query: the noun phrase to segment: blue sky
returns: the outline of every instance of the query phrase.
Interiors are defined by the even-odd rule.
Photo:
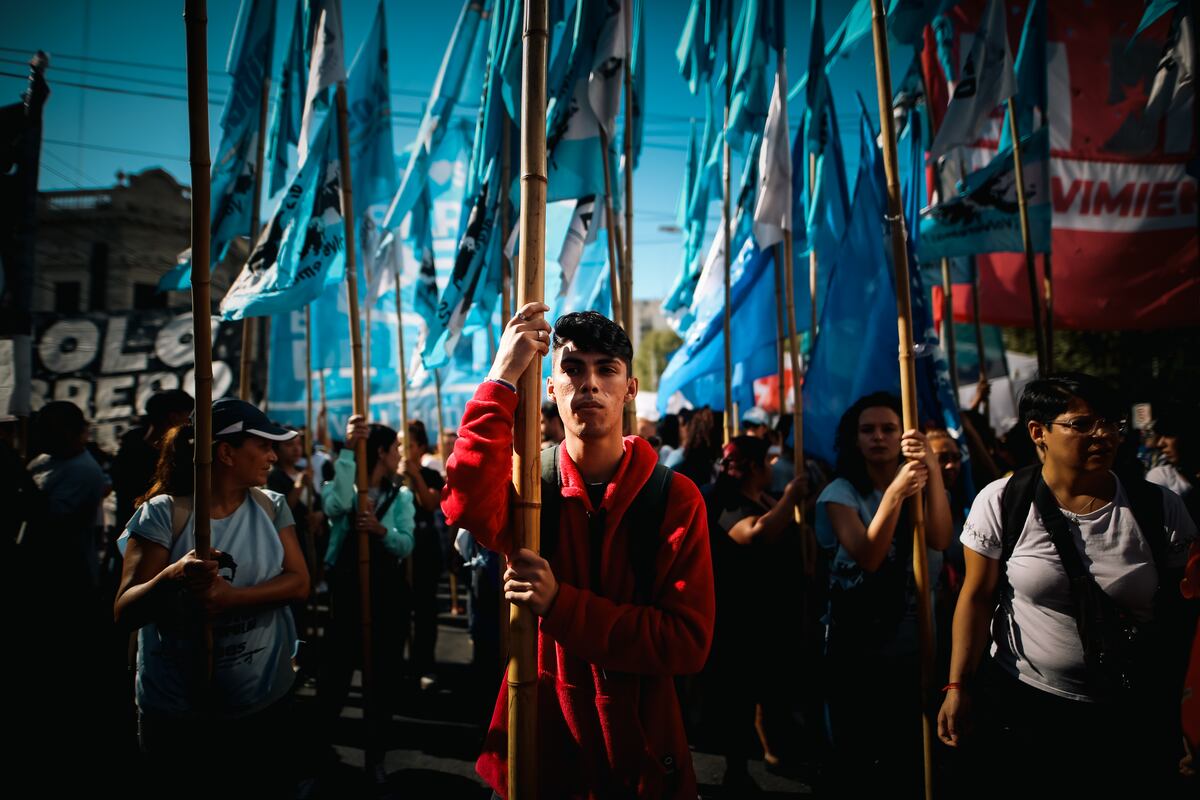
[[[118,171],[135,172],[158,165],[188,183],[183,2],[147,2],[136,0],[58,0],[5,9],[0,45],[0,105],[16,101],[25,81],[23,63],[40,47],[52,56],[48,79],[52,92],[45,113],[41,189],[111,186]],[[690,94],[678,72],[675,51],[688,8],[688,0],[648,0],[647,5],[647,116],[645,149],[635,176],[635,298],[662,298],[679,268],[679,235],[659,230],[673,223],[683,169],[690,119],[703,116],[703,100]],[[457,1],[421,2],[390,0],[386,3],[395,141],[399,150],[411,141],[461,5]],[[851,180],[857,165],[857,91],[875,119],[874,69],[870,41],[864,41],[848,59],[840,60],[831,73]],[[209,68],[211,97],[223,101],[231,81],[222,71],[237,12],[238,0],[208,0]],[[788,0],[788,76],[793,83],[804,74],[808,49],[809,1]],[[377,0],[342,0],[350,60],[371,24]],[[278,63],[291,24],[292,2],[280,0],[275,58]],[[852,0],[830,0],[825,3],[825,30],[831,34],[847,11]],[[898,81],[911,55],[910,49],[892,45],[893,81]],[[211,144],[217,146],[220,104],[210,105]],[[788,107],[794,129],[804,105],[801,97]],[[712,203],[710,237],[720,215],[720,202]],[[68,83],[115,88],[115,92],[71,87]]]

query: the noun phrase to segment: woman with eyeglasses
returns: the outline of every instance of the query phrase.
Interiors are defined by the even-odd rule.
[[[1011,797],[1015,791],[1049,796],[1060,791],[1082,796],[1169,796],[1179,749],[1178,709],[1189,634],[1178,586],[1186,548],[1197,534],[1178,497],[1128,476],[1124,483],[1112,469],[1128,425],[1120,399],[1099,379],[1078,373],[1031,381],[1022,394],[1019,413],[1042,462],[986,486],[975,500],[962,533],[967,573],[955,614],[949,680],[938,719],[938,737],[949,747],[965,746],[967,760],[990,765],[1003,753],[1004,769],[987,769],[987,784],[971,787],[975,795]],[[1113,611],[1104,617],[1087,611],[1104,606]]]

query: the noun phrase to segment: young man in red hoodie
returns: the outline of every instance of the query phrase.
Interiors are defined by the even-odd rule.
[[[699,491],[686,477],[655,472],[656,452],[643,438],[622,436],[622,410],[637,394],[630,340],[617,324],[592,311],[561,316],[553,330],[542,316],[549,307],[531,302],[507,323],[490,375],[466,407],[454,452],[448,462],[442,505],[448,524],[470,530],[482,545],[508,556],[503,588],[508,599],[533,611],[539,618],[538,757],[540,798],[696,798],[697,785],[672,678],[701,670],[711,643],[715,607],[706,515]],[[543,524],[542,545],[550,561],[525,548],[514,552],[510,523],[513,432],[517,380],[536,354],[545,354],[553,347],[553,371],[546,388],[564,420],[567,438],[558,448],[558,503],[543,498],[543,515],[558,516],[556,535]],[[507,687],[503,681],[477,770],[502,798],[506,791]],[[646,505],[642,491],[656,474],[661,480],[658,504]]]

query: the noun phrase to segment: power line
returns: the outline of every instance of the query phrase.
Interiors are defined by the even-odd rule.
[[[186,67],[110,59],[90,56],[73,55],[61,53],[50,53],[54,59],[65,59],[139,68],[154,69],[181,73],[186,74]],[[29,48],[16,48],[0,46],[0,51],[19,53],[30,53]],[[211,75],[230,77],[224,71],[211,69],[207,71]]]
[[[55,80],[52,85],[63,86],[88,90],[135,96],[140,96],[155,99],[161,99],[187,102],[188,98],[184,96],[167,95],[161,93],[91,85],[67,81]],[[22,79],[27,79],[27,75],[5,72],[0,72],[0,76]],[[207,104],[214,106],[224,106],[224,101],[215,100],[210,97]]]
[[[48,144],[70,147],[129,155],[134,155],[173,160],[188,163],[190,158],[184,156],[134,149],[123,148],[44,138],[43,141]]]

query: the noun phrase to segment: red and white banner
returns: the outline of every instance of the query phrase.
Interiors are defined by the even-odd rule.
[[[1198,245],[1197,181],[1184,170],[1189,157],[1195,159],[1197,136],[1192,105],[1147,109],[1147,100],[1168,39],[1172,14],[1160,19],[1129,46],[1143,10],[1142,3],[1096,3],[1085,0],[1056,0],[1047,3],[1048,121],[1051,131],[1052,266],[1054,327],[1072,329],[1145,329],[1196,325],[1200,304],[1200,251]],[[985,323],[1012,326],[1030,326],[1030,300],[1023,255],[1006,253],[979,256],[981,315]],[[967,0],[950,13],[955,32],[951,56],[956,60],[969,48],[971,32],[983,12],[984,0]],[[949,92],[932,51],[933,35],[926,36],[925,68],[931,106],[939,116]],[[1026,2],[1008,2],[1009,41],[1019,41]],[[969,291],[955,291],[955,319],[970,320]],[[997,126],[991,126],[976,146],[994,150]]]

